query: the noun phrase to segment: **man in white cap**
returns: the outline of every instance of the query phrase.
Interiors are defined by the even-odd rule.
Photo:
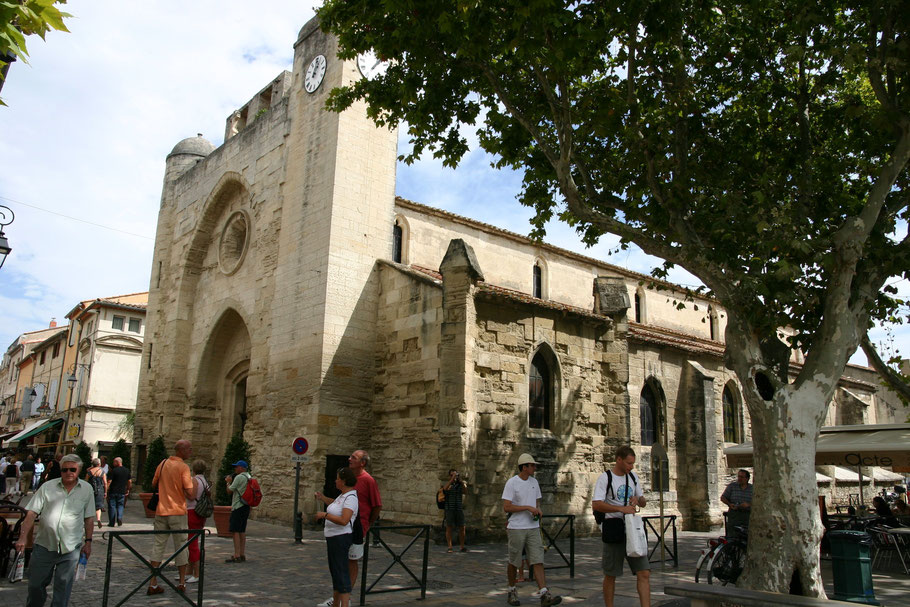
[[[519,473],[507,481],[502,495],[503,507],[508,517],[507,531],[509,555],[507,573],[509,587],[507,601],[509,605],[515,606],[520,605],[516,585],[516,573],[522,562],[522,552],[526,550],[528,562],[538,585],[541,607],[549,607],[560,603],[563,598],[551,594],[546,586],[543,565],[543,545],[540,532],[540,500],[542,496],[538,482],[533,476],[536,471],[538,464],[530,454],[524,453],[519,457],[518,464]]]

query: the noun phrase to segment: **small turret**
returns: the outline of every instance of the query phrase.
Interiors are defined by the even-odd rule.
[[[196,137],[192,137],[184,139],[177,144],[167,156],[167,163],[165,179],[166,182],[177,178],[198,162],[210,154],[216,147],[199,133]]]

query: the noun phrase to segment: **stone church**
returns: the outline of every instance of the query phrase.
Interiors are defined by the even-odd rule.
[[[659,481],[651,470],[653,444],[667,451],[664,500],[684,528],[699,529],[720,521],[720,496],[729,474],[722,457],[723,446],[749,439],[749,422],[735,376],[723,366],[725,314],[708,298],[677,310],[684,293],[670,283],[655,290],[649,277],[425,205],[395,197],[397,132],[376,128],[359,105],[339,115],[322,109],[329,90],[370,75],[369,63],[337,59],[335,39],[320,30],[315,18],[299,31],[292,72],[283,72],[226,121],[225,141],[218,149],[200,136],[180,141],[167,158],[152,268],[135,437],[140,462],[151,439],[162,434],[170,445],[182,436],[193,441],[195,454],[217,467],[230,436],[240,431],[252,447],[252,466],[267,495],[256,516],[291,522],[294,491],[291,443],[300,435],[310,444],[299,487],[305,519],[314,512],[313,490],[321,490],[354,449],[368,449],[383,498],[383,519],[400,523],[439,523],[434,495],[449,467],[459,468],[469,481],[466,509],[471,530],[493,535],[505,527],[500,493],[523,451],[544,463],[538,473],[547,514],[576,513],[582,531],[593,525],[589,504],[595,479],[613,460],[613,449],[628,442],[638,451],[638,474],[653,505]],[[830,422],[873,423],[886,416],[870,376],[859,370],[843,383]]]

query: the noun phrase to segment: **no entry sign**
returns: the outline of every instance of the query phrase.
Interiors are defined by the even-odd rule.
[[[308,449],[308,442],[304,437],[299,437],[294,440],[292,445],[292,449],[294,453],[298,455],[302,455],[306,453]]]

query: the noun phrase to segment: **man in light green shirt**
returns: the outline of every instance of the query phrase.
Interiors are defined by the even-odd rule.
[[[26,541],[37,517],[41,516],[29,567],[28,597],[25,607],[42,607],[46,601],[48,584],[54,580],[52,607],[67,607],[80,554],[90,557],[95,516],[94,491],[88,483],[79,479],[82,466],[81,457],[71,453],[60,460],[61,478],[45,482],[37,491],[27,506],[28,511],[15,546],[17,553],[24,550]]]

